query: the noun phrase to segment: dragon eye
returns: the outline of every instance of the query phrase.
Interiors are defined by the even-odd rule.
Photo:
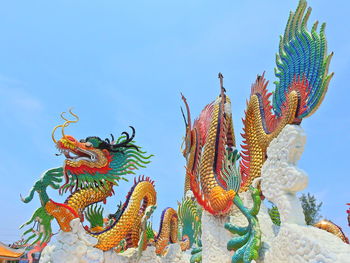
[[[92,143],[90,142],[86,142],[85,145],[87,147],[92,147]]]

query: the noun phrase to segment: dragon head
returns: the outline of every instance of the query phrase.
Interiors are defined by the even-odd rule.
[[[91,173],[105,173],[112,169],[109,167],[111,160],[111,155],[107,148],[104,148],[104,141],[97,137],[88,137],[87,139],[78,141],[74,137],[69,135],[65,135],[55,144],[60,152],[65,155],[65,169],[72,173],[77,175],[88,172]]]
[[[127,174],[134,174],[134,170],[139,168],[150,162],[148,160],[152,155],[146,157],[146,153],[141,151],[139,147],[134,144],[135,129],[130,126],[132,130],[131,137],[127,132],[123,132],[119,138],[115,140],[111,133],[111,140],[107,138],[104,140],[96,136],[91,136],[81,140],[77,140],[73,136],[65,134],[64,130],[69,124],[77,122],[80,119],[71,110],[69,111],[76,120],[69,120],[64,117],[64,112],[60,116],[65,120],[64,124],[55,127],[52,134],[52,138],[61,154],[65,155],[64,168],[66,183],[60,188],[61,192],[69,190],[70,191],[86,187],[104,187],[107,183],[111,183],[115,184]],[[59,127],[62,131],[62,137],[58,140],[55,139],[55,132]]]

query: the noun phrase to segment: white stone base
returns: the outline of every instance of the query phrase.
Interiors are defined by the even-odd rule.
[[[93,247],[98,243],[97,239],[90,236],[86,232],[82,226],[79,219],[75,219],[71,221],[72,232],[61,232],[54,238],[52,240],[49,245],[46,246],[41,254],[40,263],[104,263],[103,255],[103,251]]]
[[[350,246],[332,234],[311,226],[306,226],[300,202],[296,195],[297,192],[307,188],[308,178],[306,173],[297,167],[297,163],[301,156],[306,142],[306,136],[302,128],[297,125],[287,125],[277,137],[270,144],[267,150],[267,159],[262,168],[262,181],[261,186],[264,195],[277,206],[281,217],[281,227],[275,232],[276,237],[271,237],[271,235],[266,235],[267,232],[266,227],[270,227],[271,221],[261,220],[259,215],[259,221],[263,234],[263,243],[266,247],[261,254],[260,262],[277,263],[302,263],[306,262],[315,263],[350,263]]]
[[[232,255],[230,251],[227,250],[227,242],[232,238],[232,234],[224,228],[224,224],[228,221],[228,217],[215,217],[203,210],[202,219],[202,263],[211,263],[215,262],[222,263],[230,263]]]
[[[311,226],[302,226],[294,224],[284,224],[280,229],[276,238],[272,240],[270,249],[266,253],[264,262],[275,263],[337,263],[335,262],[344,263],[350,263],[350,246],[341,241],[339,238],[330,233]]]
[[[141,258],[137,261],[137,249],[133,248],[129,249],[123,253],[118,254],[113,251],[108,251],[104,253],[104,257],[105,263],[189,263],[191,256],[189,252],[182,252],[179,244],[172,244],[168,246],[168,251],[166,255],[162,257],[156,255],[155,251],[155,247],[148,247],[142,254]]]
[[[179,244],[172,244],[168,246],[166,255],[162,257],[156,255],[155,251],[155,247],[148,247],[142,254],[141,258],[137,261],[137,249],[133,248],[129,249],[123,253],[117,254],[112,250],[104,252],[101,250],[93,247],[98,243],[97,239],[88,235],[82,226],[79,219],[75,219],[71,221],[72,232],[60,232],[50,243],[43,251],[40,259],[40,263],[173,263],[188,263],[190,260],[190,251],[182,252]]]

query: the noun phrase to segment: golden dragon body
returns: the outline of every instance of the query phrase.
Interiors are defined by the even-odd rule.
[[[107,198],[114,194],[113,188],[124,175],[134,174],[134,170],[147,164],[151,156],[147,156],[135,145],[133,139],[136,131],[131,127],[133,132],[131,136],[125,132],[115,141],[113,135],[111,140],[107,139],[103,140],[94,136],[78,141],[73,137],[64,133],[64,129],[71,123],[78,121],[78,117],[70,111],[76,120],[68,120],[62,113],[61,117],[65,120],[64,124],[56,126],[53,132],[52,138],[60,152],[66,156],[64,167],[48,170],[32,189],[29,196],[23,199],[24,203],[31,201],[35,192],[39,193],[42,205],[34,217],[41,222],[46,222],[43,228],[47,233],[51,231],[50,222],[54,217],[63,231],[71,231],[70,221],[78,217],[83,223],[84,219],[84,210],[91,205],[101,202],[106,202]],[[128,240],[127,247],[138,247],[141,233],[141,220],[148,208],[156,206],[156,193],[153,182],[148,178],[143,177],[134,183],[118,213],[118,215],[111,224],[105,227],[99,226],[87,230],[88,234],[98,239],[96,247],[104,251],[117,247],[123,240]],[[156,242],[157,252],[162,253],[165,247],[170,243],[178,242],[177,237],[177,216],[174,209],[167,209],[162,218],[160,231]],[[70,195],[63,204],[55,202],[48,197],[45,189],[49,186],[60,190],[61,194],[70,191]],[[53,135],[58,128],[62,128],[62,138],[57,141]],[[46,239],[46,235],[40,235],[39,239]],[[66,178],[64,183],[61,187],[62,177]]]

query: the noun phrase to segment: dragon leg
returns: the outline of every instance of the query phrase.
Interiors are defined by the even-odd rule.
[[[235,237],[228,242],[227,247],[228,250],[235,250],[235,253],[232,258],[232,263],[236,263],[241,262],[248,263],[252,260],[258,258],[258,252],[261,246],[261,233],[257,217],[260,207],[261,201],[260,196],[260,192],[257,188],[250,187],[251,191],[252,191],[251,195],[253,199],[253,206],[251,209],[247,209],[238,195],[235,196],[234,202],[247,219],[249,224],[245,227],[241,227],[235,226],[230,223],[225,223],[225,228],[232,233],[240,235],[239,237]]]

